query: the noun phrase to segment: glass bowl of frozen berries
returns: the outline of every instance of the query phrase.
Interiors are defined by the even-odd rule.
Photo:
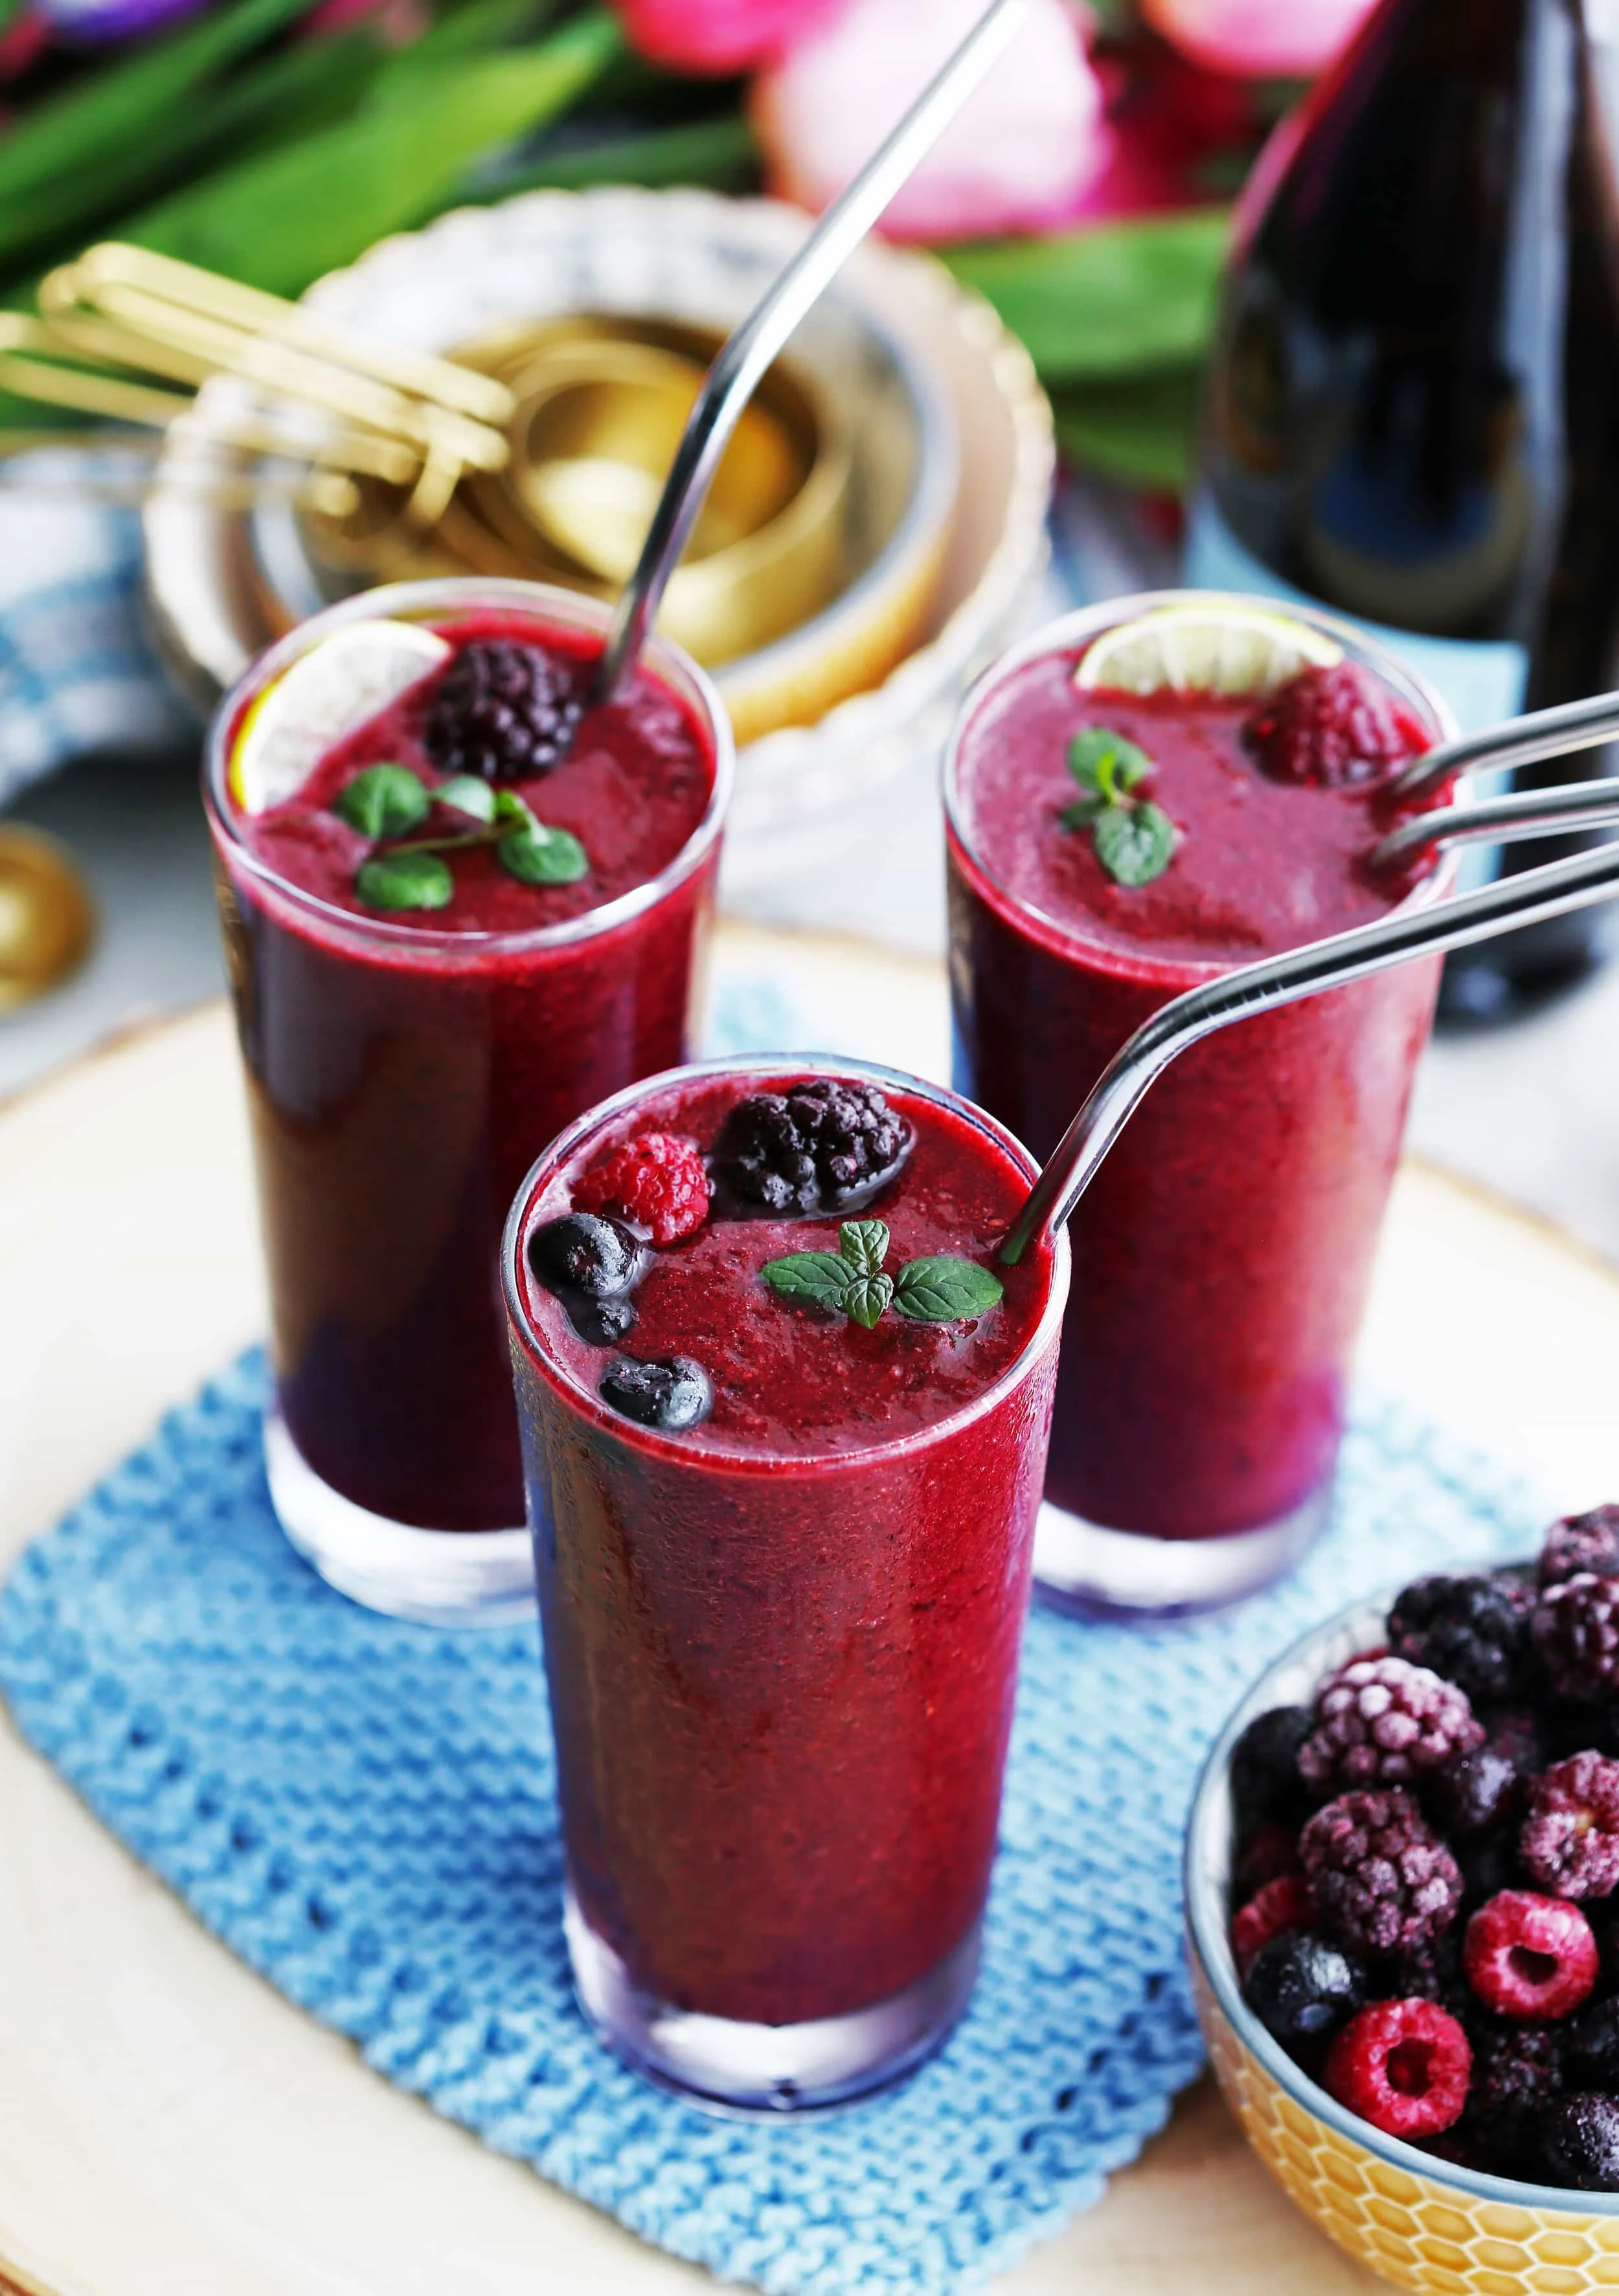
[[[1218,2077],[1251,2142],[1294,2200],[1342,2245],[1385,2277],[1417,2290],[1498,2296],[1619,2289],[1619,1505],[1554,1524],[1536,1561],[1426,1577],[1319,1627],[1265,1673],[1230,1721],[1207,1762],[1189,1820],[1186,1874],[1189,1942],[1200,2016]]]

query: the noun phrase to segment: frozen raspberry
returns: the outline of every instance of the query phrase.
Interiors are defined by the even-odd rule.
[[[460,648],[434,686],[423,739],[433,763],[447,774],[477,775],[491,781],[511,780],[547,773],[564,756],[583,710],[582,674],[578,664],[522,640],[473,640]]]
[[[915,1131],[874,1086],[817,1078],[793,1085],[785,1092],[756,1093],[732,1106],[715,1144],[711,1165],[717,1189],[731,1208],[791,1217],[854,1210],[867,1202],[897,1174],[914,1145]]]
[[[1406,2138],[1428,2137],[1450,2129],[1460,2118],[1467,2102],[1473,2054],[1463,2026],[1444,2009],[1427,2000],[1379,2001],[1360,2011],[1335,2038],[1325,2064],[1324,2085],[1339,2102],[1384,2132]]]
[[[1290,1874],[1267,1882],[1237,1913],[1232,1921],[1231,1943],[1239,1974],[1245,1976],[1256,1953],[1276,1937],[1312,1925],[1315,1909],[1302,1874]]]
[[[1464,1884],[1455,1857],[1430,1827],[1411,1796],[1396,1790],[1344,1793],[1316,1813],[1303,1831],[1299,1845],[1317,1914],[1325,1931],[1337,1941],[1358,1950],[1385,1955],[1409,1950],[1442,1933],[1454,1921],[1460,1905]]]
[[[1315,1726],[1313,1715],[1309,1707],[1277,1707],[1257,1716],[1241,1734],[1232,1752],[1229,1776],[1234,1825],[1238,1836],[1246,1836],[1262,1822],[1302,1823],[1309,1805],[1297,1767],[1298,1751]]]
[[[574,1205],[584,1211],[612,1213],[647,1230],[655,1244],[664,1246],[695,1231],[707,1218],[711,1189],[700,1152],[694,1142],[676,1135],[654,1131],[622,1144],[586,1172],[572,1189]]]
[[[1289,2053],[1304,2051],[1321,2041],[1365,2003],[1366,1976],[1358,1958],[1308,1931],[1291,1931],[1271,1939],[1255,1954],[1244,1977],[1244,1997],[1262,2023]]]
[[[1568,2081],[1576,2088],[1619,2095],[1619,2001],[1610,1998],[1586,2008],[1567,2030],[1566,2060]]]
[[[1619,1695],[1619,1578],[1582,1572],[1549,1588],[1541,1597],[1533,1617],[1533,1634],[1555,1690],[1566,1698],[1595,1702]]]
[[[1585,2191],[1619,2192],[1619,2102],[1602,2095],[1581,2092],[1564,2096],[1549,2104],[1539,2127],[1541,2159],[1551,2181]]]
[[[1278,780],[1338,787],[1385,779],[1391,767],[1419,753],[1427,744],[1382,684],[1357,664],[1344,660],[1333,666],[1305,668],[1268,696],[1245,728],[1245,739],[1267,772]]]
[[[1474,1717],[1466,1693],[1426,1669],[1393,1656],[1353,1660],[1328,1678],[1317,1696],[1315,1730],[1298,1752],[1299,1771],[1310,1784],[1328,1788],[1401,1784],[1413,1781],[1483,1742],[1483,1731]]]
[[[1523,1788],[1519,1774],[1510,1760],[1486,1743],[1458,1755],[1433,1774],[1425,1791],[1425,1805],[1442,1832],[1455,1844],[1478,1838],[1509,1819],[1518,1808]]]
[[[1462,1957],[1470,1990],[1484,2006],[1512,2021],[1546,2022],[1566,2015],[1590,1995],[1598,1975],[1598,1957],[1593,1935],[1582,1912],[1566,1901],[1523,1891],[1501,1891],[1471,1916],[1466,1930]]]
[[[1537,2148],[1539,2120],[1549,2104],[1562,2093],[1565,2079],[1563,2033],[1557,2026],[1504,2023],[1480,2019],[1473,2033],[1475,2062],[1466,2118],[1467,2129],[1476,2140],[1488,2165],[1499,2173],[1525,2175],[1533,2172]]]
[[[1562,1898],[1607,1897],[1619,1883],[1619,1762],[1593,1751],[1580,1752],[1549,1768],[1533,1786],[1529,1812],[1520,1834],[1519,1855],[1527,1873],[1541,1888]]]
[[[1241,1903],[1271,1881],[1303,1872],[1294,1833],[1275,1822],[1260,1824],[1241,1846],[1232,1865],[1231,1883],[1234,1898]]]
[[[1397,1599],[1386,1620],[1390,1646],[1395,1655],[1429,1669],[1460,1687],[1475,1705],[1517,1698],[1531,1686],[1532,1645],[1529,1628],[1533,1598],[1520,1580],[1505,1573],[1464,1577],[1431,1576],[1413,1583]]]
[[[1560,1520],[1548,1533],[1538,1565],[1538,1580],[1542,1588],[1563,1583],[1577,1575],[1619,1576],[1619,1505],[1607,1505],[1580,1515]]]

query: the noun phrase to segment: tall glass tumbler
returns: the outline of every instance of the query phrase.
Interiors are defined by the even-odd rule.
[[[256,697],[330,633],[380,615],[444,630],[491,615],[531,620],[536,632],[604,634],[609,613],[596,603],[530,583],[454,578],[395,586],[352,598],[302,625],[258,661],[215,716],[205,768],[205,795],[257,1166],[273,1325],[275,1390],[265,1432],[271,1497],[289,1539],[330,1582],[367,1606],[416,1620],[485,1624],[532,1611],[533,1584],[498,1268],[501,1222],[538,1148],[602,1096],[689,1056],[734,766],[725,708],[706,676],[677,648],[653,641],[644,666],[678,697],[712,758],[711,784],[701,821],[661,874],[592,910],[530,931],[453,931],[355,911],[319,898],[266,865],[250,846],[226,781],[234,735]]]

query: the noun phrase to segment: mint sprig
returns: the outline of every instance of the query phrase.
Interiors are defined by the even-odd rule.
[[[1153,800],[1130,794],[1154,772],[1153,760],[1139,746],[1111,728],[1089,726],[1074,736],[1068,751],[1068,766],[1083,795],[1058,811],[1059,823],[1065,830],[1090,830],[1098,861],[1117,883],[1135,889],[1152,882],[1167,869],[1176,846],[1176,831],[1168,816]]]
[[[842,1223],[838,1254],[818,1251],[791,1254],[766,1264],[761,1271],[764,1280],[783,1300],[839,1312],[871,1330],[891,1306],[910,1321],[943,1323],[977,1317],[988,1312],[1003,1296],[1003,1285],[992,1273],[972,1261],[949,1254],[929,1255],[905,1264],[893,1277],[883,1271],[891,1243],[890,1229],[881,1219]]]
[[[356,872],[355,890],[366,905],[388,910],[441,910],[454,896],[454,876],[441,855],[492,844],[497,863],[516,881],[538,886],[575,883],[589,873],[590,862],[584,845],[570,832],[542,824],[516,791],[494,788],[475,775],[457,775],[433,788],[408,767],[389,763],[366,767],[343,785],[331,808],[351,827],[383,849],[370,855]],[[475,825],[453,835],[398,841],[423,823],[435,805]]]

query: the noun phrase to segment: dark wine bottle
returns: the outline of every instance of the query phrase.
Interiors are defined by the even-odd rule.
[[[1373,627],[1443,691],[1463,727],[1619,686],[1619,0],[1383,0],[1349,49],[1262,158],[1239,216],[1205,401],[1202,482],[1192,509],[1186,575],[1194,584],[1311,598]],[[1608,953],[1603,922],[1591,911],[1516,933],[1449,960],[1441,1018],[1477,1024],[1511,1017],[1583,977]],[[1531,787],[1604,774],[1614,761],[1601,750],[1519,772],[1515,785]],[[1527,868],[1590,840],[1573,839],[1509,847],[1488,857],[1494,873]]]

